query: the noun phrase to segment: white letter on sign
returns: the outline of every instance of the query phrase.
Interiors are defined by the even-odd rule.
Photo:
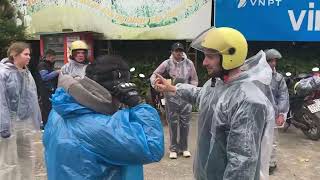
[[[303,20],[306,13],[306,10],[302,10],[299,16],[298,20],[296,20],[293,10],[288,10],[288,12],[292,26],[294,30],[295,31],[299,31]]]
[[[268,0],[268,6],[272,6],[270,5],[274,4],[274,0]]]

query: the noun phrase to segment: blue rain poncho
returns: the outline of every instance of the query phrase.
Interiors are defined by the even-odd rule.
[[[43,141],[45,148],[45,156],[47,168],[48,180],[96,180],[109,179],[113,180],[124,179],[143,179],[142,165],[149,163],[160,161],[164,153],[164,138],[163,131],[159,116],[156,110],[149,105],[145,104],[141,104],[131,108],[119,110],[112,115],[105,115],[94,111],[80,104],[62,88],[58,88],[52,98],[52,105],[53,109],[50,114],[49,119],[44,132]]]
[[[198,105],[200,113],[198,124],[198,133],[197,150],[195,154],[194,165],[194,175],[197,180],[236,180],[240,179],[247,180],[251,180],[268,179],[268,170],[273,138],[274,116],[274,111],[273,106],[266,96],[267,91],[263,91],[255,83],[261,83],[267,87],[270,86],[272,75],[271,69],[265,59],[265,53],[261,52],[247,61],[242,68],[243,71],[238,78],[226,83],[219,79],[207,81],[203,87],[197,87],[186,84],[177,84],[177,94],[185,100],[191,103]]]

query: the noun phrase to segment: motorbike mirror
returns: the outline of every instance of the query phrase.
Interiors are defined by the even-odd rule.
[[[319,71],[319,67],[315,67],[313,68],[312,69],[313,72],[318,72]]]
[[[139,74],[140,79],[141,78],[145,78],[145,75],[143,74]]]
[[[288,77],[289,77],[293,74],[291,72],[287,72],[284,74]]]
[[[129,68],[131,69],[128,71],[133,72],[135,71],[135,67],[131,67],[133,68]]]

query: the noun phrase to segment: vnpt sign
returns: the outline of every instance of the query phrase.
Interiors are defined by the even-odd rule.
[[[288,10],[289,17],[294,31],[299,31],[303,22],[303,21],[307,21],[307,30],[310,31],[320,31],[320,10],[316,10],[315,8],[315,4],[314,2],[310,2],[309,4],[309,8],[304,10],[297,11],[293,10]]]
[[[262,7],[269,6],[280,6],[280,2],[281,4],[282,0],[238,0],[238,8],[242,8],[248,5],[249,6],[264,6]]]
[[[250,40],[285,41],[320,41],[320,0],[215,0],[215,26],[221,27],[222,26],[226,26],[233,27],[239,30]]]

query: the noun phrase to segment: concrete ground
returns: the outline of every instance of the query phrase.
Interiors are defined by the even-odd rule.
[[[314,141],[307,139],[305,135],[300,130],[293,127],[290,127],[287,132],[279,132],[278,159],[278,167],[272,176],[270,176],[270,180],[316,180],[320,179],[320,141]],[[145,180],[193,180],[192,170],[193,158],[185,158],[181,156],[176,160],[172,160],[168,158],[168,152],[166,152],[165,157],[158,163],[151,164],[145,166]],[[191,152],[195,151],[197,129],[196,124],[197,114],[194,114],[192,119],[189,140],[189,144]],[[165,129],[165,139],[166,151],[168,148],[169,144],[169,134],[167,126]]]
[[[316,180],[320,179],[320,141],[314,141],[307,139],[301,131],[291,126],[288,131],[284,133],[282,132],[279,133],[278,158],[278,167],[273,176],[271,176],[270,180]],[[167,151],[161,162],[145,165],[144,171],[146,180],[193,180],[192,170],[193,158],[184,158],[180,156],[177,160],[170,160],[168,157]],[[194,153],[196,142],[196,124],[197,114],[193,114],[193,118],[191,122],[191,126],[189,138],[189,144],[191,152]],[[37,166],[37,176],[36,180],[45,180],[46,178],[45,168],[42,159],[38,159]],[[167,127],[165,127],[165,141],[166,151],[168,148],[169,133]],[[41,157],[42,149],[42,145],[40,139],[37,145],[39,158]]]

